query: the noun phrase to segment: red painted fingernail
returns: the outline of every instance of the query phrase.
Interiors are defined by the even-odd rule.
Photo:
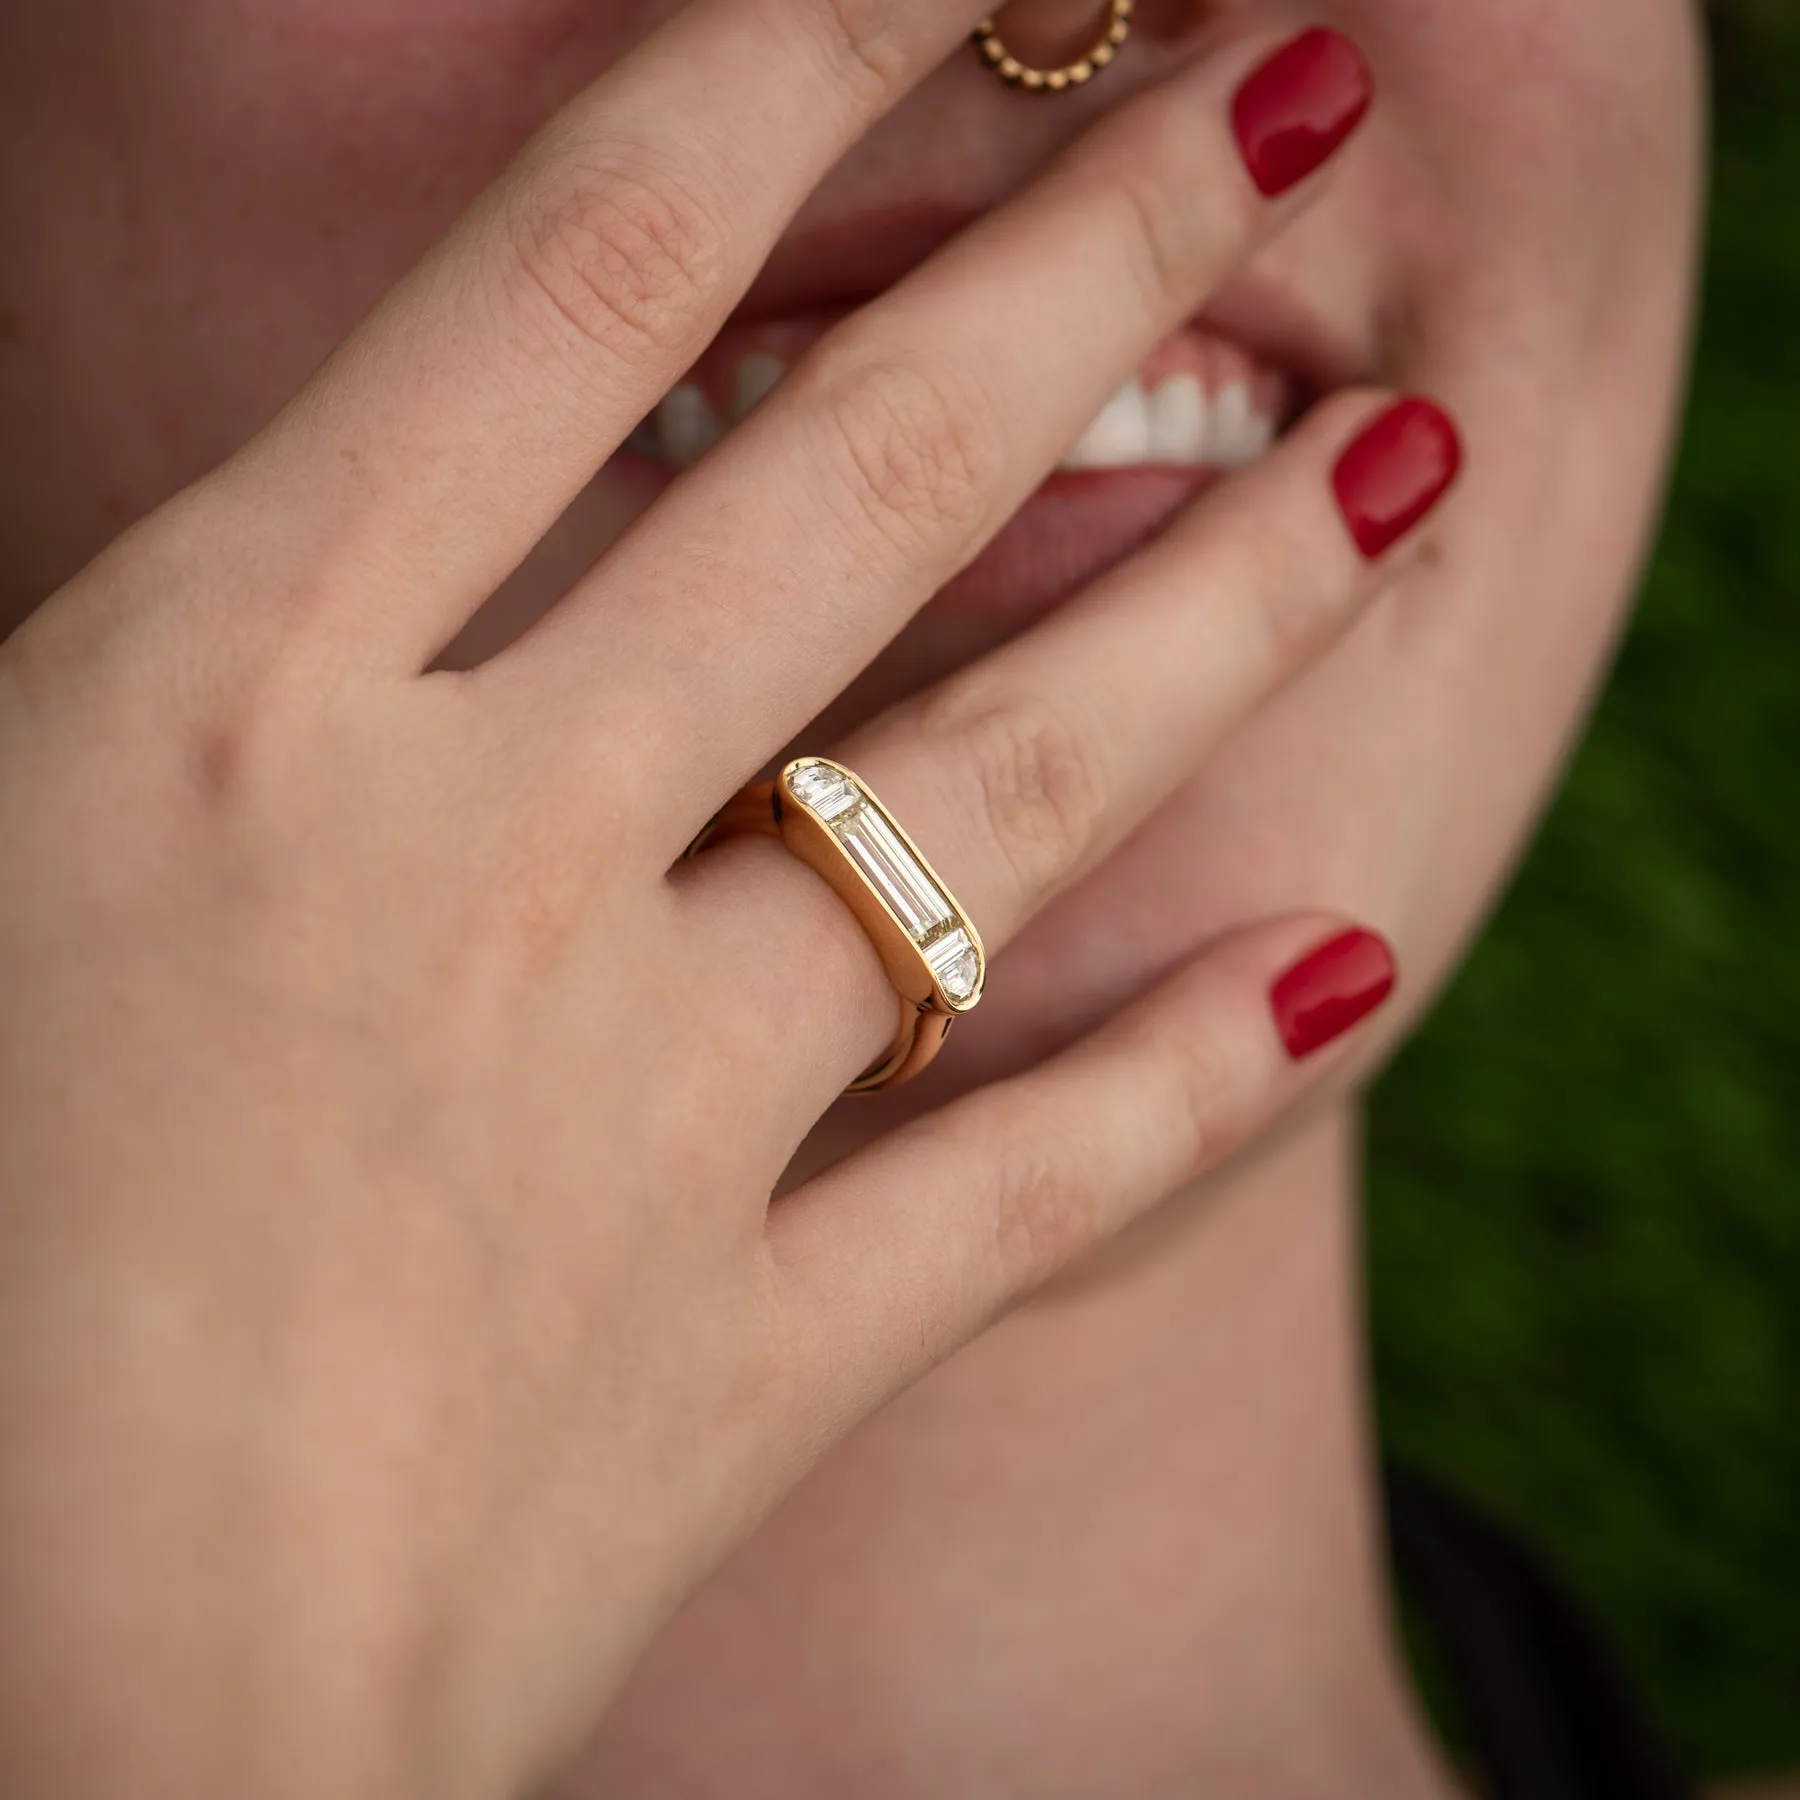
[[[1447,414],[1428,400],[1409,398],[1398,401],[1367,426],[1340,456],[1331,477],[1338,502],[1354,539],[1365,558],[1376,558],[1429,512],[1453,480],[1461,464],[1462,452],[1456,427]]]
[[[1266,197],[1282,193],[1319,167],[1351,133],[1368,109],[1373,93],[1372,76],[1358,49],[1339,32],[1315,27],[1288,42],[1257,67],[1240,85],[1232,105],[1233,128],[1252,179]]]
[[[1276,1024],[1290,1057],[1297,1061],[1323,1047],[1373,1011],[1392,992],[1396,981],[1396,963],[1388,943],[1374,932],[1355,927],[1312,949],[1273,983],[1269,997]]]

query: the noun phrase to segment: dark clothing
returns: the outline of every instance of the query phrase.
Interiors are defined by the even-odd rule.
[[[1587,1620],[1541,1562],[1462,1500],[1415,1472],[1389,1465],[1385,1479],[1390,1546],[1401,1590],[1414,1605],[1440,1651],[1463,1713],[1484,1792],[1495,1800],[1690,1800],[1694,1792],[1638,1713],[1619,1671]]]

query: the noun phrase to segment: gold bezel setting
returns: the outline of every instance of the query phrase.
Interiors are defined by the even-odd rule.
[[[985,980],[985,951],[977,930],[925,857],[864,782],[845,766],[825,757],[805,756],[787,763],[776,780],[755,783],[733,796],[700,830],[684,852],[691,860],[712,844],[745,833],[772,836],[831,887],[849,910],[876,951],[900,1004],[897,1029],[887,1051],[850,1083],[847,1092],[872,1092],[909,1080],[931,1062],[955,1020],[979,1003]]]
[[[790,762],[782,770],[776,783],[776,823],[784,841],[833,887],[868,933],[896,990],[915,1005],[950,1014],[968,1013],[980,1000],[985,979],[985,952],[976,928],[918,848],[874,794],[850,769],[827,758],[809,755]]]

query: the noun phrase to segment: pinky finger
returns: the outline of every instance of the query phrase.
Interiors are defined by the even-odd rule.
[[[1391,951],[1380,935],[1311,912],[1243,928],[1224,937],[1098,1031],[1037,1068],[955,1100],[827,1170],[772,1208],[769,1233],[799,1367],[825,1376],[809,1393],[825,1410],[808,1431],[845,1429],[1135,1218],[1225,1160],[1338,1065],[1348,1050],[1347,1033],[1387,998],[1397,980]]]

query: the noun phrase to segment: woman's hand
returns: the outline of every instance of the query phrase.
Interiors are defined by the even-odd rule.
[[[837,330],[526,638],[473,673],[420,672],[709,339],[808,187],[968,23],[953,7],[743,6],[700,0],[559,117],[256,442],[117,543],[0,652],[0,816],[10,876],[0,900],[2,1205],[0,1774],[20,1794],[501,1795],[520,1791],[578,1745],[649,1632],[840,1432],[1104,1236],[1240,1144],[1335,1059],[1297,1060],[1386,989],[1378,943],[1311,959],[1342,921],[1304,914],[1233,933],[1070,1052],[920,1118],[769,1206],[793,1147],[891,1034],[896,1002],[867,941],[825,884],[769,841],[737,840],[667,873],[702,821],[857,673],[1038,483],[1114,384],[1312,191],[1258,192],[1231,131],[1231,96],[1275,41],[1252,32],[1115,112],[1040,181]],[[1214,743],[1351,619],[1393,570],[1345,511],[1407,519],[1436,498],[1454,458],[1439,418],[1342,394],[1095,591],[836,746],[920,841],[995,951],[1174,791]]]

